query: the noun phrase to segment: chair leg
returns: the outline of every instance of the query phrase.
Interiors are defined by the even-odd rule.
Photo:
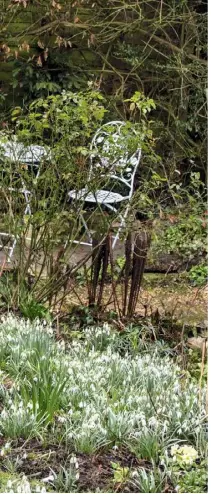
[[[125,223],[124,219],[122,219],[116,235],[114,238],[112,245],[112,249],[114,249],[119,238],[120,233]]]
[[[81,241],[74,240],[73,243],[83,245],[92,246],[92,237],[88,227],[86,221],[85,221],[83,216],[82,213],[79,213],[79,217],[81,220],[86,232],[88,236],[89,240],[90,243]]]
[[[125,225],[125,221],[127,217],[129,211],[129,207],[127,207],[125,211],[124,215],[119,215],[120,219],[121,217],[121,222],[116,235],[114,238],[112,245],[112,249],[114,249],[117,242],[119,238],[120,234],[120,233],[122,229]]]
[[[83,216],[81,212],[80,214],[80,217],[82,222],[87,234],[91,244],[92,244],[92,237],[88,227],[86,221],[85,221]]]
[[[11,261],[14,251],[14,250],[16,246],[17,240],[16,237],[11,248],[10,249],[10,250],[8,258],[8,262],[12,262]]]

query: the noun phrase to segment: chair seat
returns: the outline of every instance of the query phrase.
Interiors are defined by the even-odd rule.
[[[99,190],[94,193],[90,192],[88,192],[86,188],[85,188],[78,191],[74,190],[69,192],[68,194],[69,198],[83,201],[88,202],[103,204],[111,204],[124,201],[129,199],[129,196],[122,196],[121,194],[110,191],[104,190]]]

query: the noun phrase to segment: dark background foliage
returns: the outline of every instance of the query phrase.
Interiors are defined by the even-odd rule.
[[[202,180],[206,181],[207,137],[207,1],[203,0],[147,0],[109,0],[105,1],[99,0],[1,0],[0,58],[1,110],[3,124],[9,120],[11,106],[27,106],[34,99],[52,94],[60,93],[62,89],[83,90],[89,84],[95,89],[100,89],[107,99],[107,119],[116,118],[125,118],[136,121],[139,117],[125,100],[137,91],[144,92],[146,96],[154,99],[157,108],[151,114],[157,151],[162,158],[162,164],[170,178],[175,175],[175,169],[182,174],[185,186],[188,182],[190,170],[200,172]]]

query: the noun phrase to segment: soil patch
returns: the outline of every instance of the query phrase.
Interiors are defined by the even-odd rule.
[[[122,467],[127,467],[131,469],[143,467],[148,471],[152,465],[149,462],[136,458],[135,455],[126,449],[114,449],[107,451],[102,451],[96,454],[91,455],[80,453],[76,454],[79,466],[79,492],[93,492],[101,490],[109,492],[139,492],[136,488],[129,483],[119,484],[114,484],[114,472],[112,468],[112,462],[116,463]],[[46,445],[36,440],[27,441],[19,440],[13,444],[12,450],[7,456],[11,461],[15,461],[18,457],[21,461],[20,465],[17,470],[18,473],[24,473],[29,479],[40,481],[51,474],[53,469],[54,473],[58,473],[60,466],[67,467],[70,458],[74,451],[62,445],[47,444]],[[0,458],[0,469],[4,471],[4,459]],[[164,492],[175,492],[172,490],[167,490]]]

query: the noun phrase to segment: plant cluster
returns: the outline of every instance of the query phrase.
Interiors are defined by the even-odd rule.
[[[122,345],[118,351],[119,335],[106,324],[102,327],[92,327],[84,329],[84,339],[73,339],[71,345],[62,341],[55,343],[52,327],[38,321],[33,323],[18,319],[11,315],[1,320],[0,344],[1,352],[1,395],[0,432],[6,442],[1,451],[1,457],[6,458],[11,449],[10,441],[19,438],[39,438],[65,444],[70,450],[80,453],[92,454],[101,448],[121,447],[125,445],[140,458],[159,464],[162,456],[173,444],[175,458],[187,458],[184,454],[196,451],[200,458],[206,457],[205,445],[206,437],[206,389],[199,390],[198,386],[185,377],[181,370],[168,355],[161,357],[159,349],[155,347],[148,351],[143,349],[136,354],[122,353]],[[77,480],[77,467],[75,473],[66,465],[56,476],[51,471],[49,482],[57,482],[60,493]],[[157,470],[149,474],[138,472],[138,483],[153,487],[156,478],[156,485],[162,482],[163,475]],[[122,473],[114,466],[116,483],[122,474],[126,482],[126,470]],[[11,383],[9,388],[6,384],[8,377]],[[191,446],[181,446],[187,443]],[[137,483],[136,475],[133,480]]]
[[[207,267],[206,269],[207,249],[207,230],[208,226],[207,219],[207,213],[206,188],[203,184],[198,173],[191,173],[190,178],[190,184],[184,189],[181,183],[172,183],[171,188],[176,204],[173,208],[168,206],[161,210],[162,221],[159,224],[159,228],[155,229],[153,233],[152,244],[152,257],[155,257],[157,254],[165,252],[169,254],[176,255],[188,265],[195,260],[198,265],[193,267],[189,275],[191,280],[199,284],[203,284],[206,279]]]
[[[192,283],[196,286],[200,286],[206,284],[208,280],[208,266],[204,264],[200,264],[196,266],[194,266],[192,267],[189,273],[189,278]]]

